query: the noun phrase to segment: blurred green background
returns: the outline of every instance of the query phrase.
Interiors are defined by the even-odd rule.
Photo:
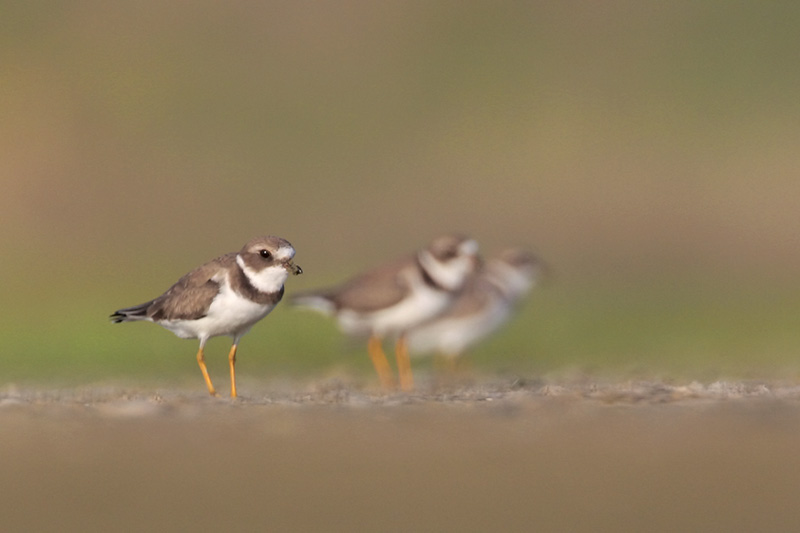
[[[530,247],[548,261],[554,275],[532,295],[513,324],[469,355],[475,372],[556,375],[573,372],[673,379],[798,378],[800,351],[799,224],[800,172],[800,4],[733,1],[649,2],[344,1],[340,2],[80,2],[0,2],[0,81],[2,301],[0,383],[129,380],[202,383],[193,358],[197,346],[151,324],[111,325],[105,317],[116,309],[154,298],[186,271],[263,233],[278,234],[293,242],[306,275],[289,280],[287,293],[338,282],[359,270],[412,250],[444,231],[467,231],[479,240],[487,256],[510,244]],[[330,320],[283,305],[244,339],[239,357],[241,377],[363,375],[372,373],[363,345],[345,340]],[[221,388],[227,378],[227,339],[215,339],[206,351],[212,373]]]

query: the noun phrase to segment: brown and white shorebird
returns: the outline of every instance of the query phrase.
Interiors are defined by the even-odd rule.
[[[478,273],[470,277],[454,302],[445,312],[409,331],[407,337],[410,352],[415,355],[435,353],[442,357],[452,369],[457,359],[470,347],[495,332],[509,320],[521,299],[528,293],[537,282],[543,269],[542,264],[535,255],[520,249],[508,249],[487,263]]]
[[[446,235],[433,240],[429,245],[415,253],[362,274],[334,288],[314,291],[294,297],[292,301],[295,305],[311,308],[336,317],[340,327],[345,333],[369,337],[368,352],[384,388],[394,388],[394,378],[382,347],[382,340],[387,337],[396,337],[395,353],[401,389],[408,390],[413,389],[413,379],[405,337],[407,331],[441,313],[450,305],[468,277],[476,270],[479,262],[477,242],[462,235]]]
[[[252,239],[238,252],[228,253],[200,266],[182,277],[162,295],[148,302],[116,311],[110,317],[114,323],[133,321],[148,321],[153,322],[175,333],[178,337],[199,339],[199,349],[196,356],[210,395],[216,394],[205,363],[203,349],[209,338],[226,335],[234,339],[228,356],[231,380],[231,397],[236,397],[235,368],[236,352],[240,340],[256,323],[267,315],[281,300],[284,293],[284,284],[289,274],[300,275],[303,270],[292,262],[296,251],[289,242],[277,236],[265,236]]]

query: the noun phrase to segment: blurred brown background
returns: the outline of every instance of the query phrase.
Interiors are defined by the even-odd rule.
[[[2,81],[0,104],[2,245],[4,375],[21,380],[77,373],[90,379],[118,378],[131,373],[193,372],[193,348],[154,328],[110,327],[103,318],[115,309],[157,296],[185,271],[262,233],[279,234],[294,243],[306,275],[290,281],[289,291],[336,282],[362,268],[413,249],[440,233],[456,230],[474,234],[488,255],[509,244],[529,246],[544,257],[555,273],[506,333],[474,354],[478,367],[552,372],[565,368],[653,371],[712,378],[722,374],[794,376],[799,340],[798,234],[800,87],[800,6],[746,2],[318,2],[0,2]],[[329,322],[281,308],[246,339],[241,356],[262,372],[368,368],[363,355],[341,358],[349,349]]]

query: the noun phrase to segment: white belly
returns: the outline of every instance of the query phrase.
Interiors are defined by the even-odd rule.
[[[360,334],[371,333],[379,336],[394,335],[399,334],[439,314],[447,308],[451,302],[451,294],[432,289],[421,281],[413,285],[414,289],[407,298],[392,307],[369,313],[359,313],[349,310],[342,310],[338,316],[340,326],[347,334]]]
[[[193,338],[206,339],[216,336],[228,335],[234,337],[239,337],[243,335],[257,322],[266,316],[273,309],[275,305],[264,305],[256,303],[237,294],[225,285],[211,304],[205,317],[195,320],[174,320],[157,322],[181,338]]]
[[[468,316],[452,317],[446,316],[412,330],[408,336],[409,350],[413,353],[418,354],[436,352],[446,355],[456,356],[462,353],[468,348],[496,331],[509,318],[510,310],[504,302],[494,301],[478,312]]]

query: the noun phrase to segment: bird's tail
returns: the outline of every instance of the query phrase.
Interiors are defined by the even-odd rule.
[[[153,301],[150,301],[145,303],[115,311],[110,317],[110,318],[113,323],[118,323],[131,321],[148,320],[147,311]]]
[[[292,296],[289,300],[290,305],[297,307],[310,309],[330,316],[336,309],[334,302],[328,297],[319,293],[302,293],[297,295]]]

